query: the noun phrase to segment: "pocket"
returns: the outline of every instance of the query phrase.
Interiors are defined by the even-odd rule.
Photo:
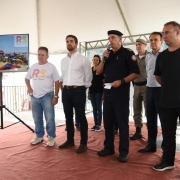
[[[126,60],[122,55],[121,57],[117,57],[116,62],[116,68],[123,68],[125,66],[125,62]]]
[[[50,92],[46,95],[49,96],[52,98],[54,97],[54,92]]]

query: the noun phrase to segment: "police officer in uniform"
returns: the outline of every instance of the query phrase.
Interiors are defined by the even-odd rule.
[[[103,54],[103,60],[98,67],[96,71],[98,75],[104,71],[105,77],[104,100],[103,109],[103,113],[105,133],[104,148],[96,153],[100,156],[105,156],[110,155],[115,153],[114,148],[114,120],[116,117],[118,125],[120,141],[119,148],[120,155],[119,156],[119,162],[127,162],[128,158],[129,148],[129,124],[128,126],[129,118],[129,112],[130,82],[139,77],[140,72],[138,66],[137,62],[136,57],[131,49],[127,49],[122,46],[122,33],[116,30],[109,30],[108,35],[109,41],[112,48],[112,51],[105,50]]]
[[[138,53],[136,56],[138,64],[140,71],[140,77],[134,80],[134,89],[133,102],[133,106],[134,116],[133,116],[136,129],[136,131],[134,135],[130,137],[130,140],[134,140],[141,139],[142,137],[141,129],[143,125],[142,122],[142,112],[143,108],[142,107],[142,103],[144,103],[145,115],[146,113],[146,93],[147,75],[145,61],[146,53],[147,55],[146,46],[147,44],[145,40],[141,39],[137,39],[136,42],[136,49]]]

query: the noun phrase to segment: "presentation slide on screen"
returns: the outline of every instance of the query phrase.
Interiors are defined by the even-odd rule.
[[[14,35],[0,35],[0,72],[23,72],[28,70],[29,62],[29,35],[27,34],[18,34]]]

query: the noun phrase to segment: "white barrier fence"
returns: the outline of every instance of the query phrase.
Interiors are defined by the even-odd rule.
[[[31,100],[29,96],[27,94],[27,90],[26,86],[3,86],[2,89],[2,93],[3,103],[8,109],[14,113],[31,110]],[[134,115],[133,114],[133,102],[132,104],[133,98],[133,88],[131,85],[130,92],[130,116]],[[58,104],[54,107],[58,109],[63,109],[61,94],[61,91],[60,91]],[[91,102],[87,99],[86,104],[86,112],[91,112],[92,110]],[[5,110],[4,109],[4,114],[6,114],[9,112]],[[144,116],[144,111],[143,114]]]

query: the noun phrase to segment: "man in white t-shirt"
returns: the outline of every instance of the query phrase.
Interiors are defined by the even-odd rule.
[[[44,133],[43,112],[45,117],[46,123],[46,130],[48,135],[48,139],[46,145],[49,146],[53,146],[55,143],[56,132],[55,119],[54,105],[58,104],[59,83],[60,76],[55,66],[52,64],[48,62],[48,49],[45,47],[39,47],[38,52],[38,63],[33,64],[29,70],[26,76],[25,81],[27,88],[28,93],[31,97],[32,107],[32,112],[35,124],[35,130],[36,136],[30,143],[34,145],[39,143],[43,141],[45,132]],[[31,87],[30,80],[31,78],[32,80],[32,85]]]

